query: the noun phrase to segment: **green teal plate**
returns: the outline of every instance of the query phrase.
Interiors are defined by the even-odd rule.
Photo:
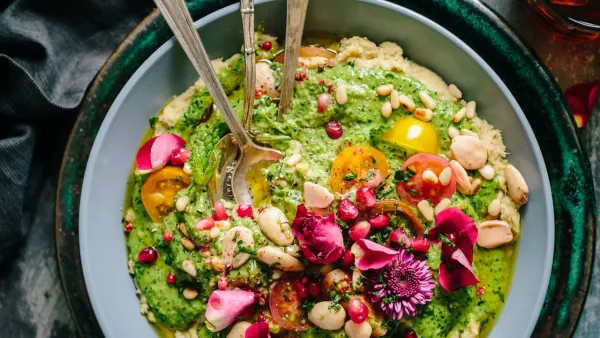
[[[582,310],[588,288],[594,253],[595,223],[595,201],[591,174],[586,155],[576,134],[576,127],[565,101],[554,79],[510,28],[489,8],[475,0],[397,0],[392,2],[417,12],[436,22],[464,41],[482,57],[497,73],[510,90],[525,113],[539,143],[551,181],[555,220],[555,244],[551,278],[544,305],[534,333],[535,337],[566,337],[573,333]],[[81,113],[74,127],[64,156],[57,197],[56,222],[56,239],[59,265],[64,289],[81,336],[89,337],[102,336],[91,307],[83,279],[79,257],[78,228],[80,191],[86,164],[96,134],[111,104],[132,75],[145,60],[173,35],[156,10],[139,24],[117,49],[100,71],[90,88],[81,108]],[[193,17],[197,19],[237,1],[225,0],[193,0],[189,4]]]

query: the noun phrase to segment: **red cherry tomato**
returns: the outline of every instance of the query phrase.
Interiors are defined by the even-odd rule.
[[[304,330],[310,327],[309,322],[305,317],[304,312],[301,307],[301,300],[298,293],[298,283],[295,281],[290,281],[284,280],[277,283],[272,287],[269,298],[269,305],[274,322],[284,328],[290,330]]]
[[[396,187],[399,195],[402,199],[414,205],[418,204],[422,200],[430,199],[435,206],[444,198],[451,198],[456,189],[456,179],[454,174],[450,169],[451,173],[450,179],[447,185],[442,185],[439,179],[440,175],[445,168],[450,168],[450,164],[443,158],[437,155],[429,154],[417,154],[407,159],[401,167],[404,172],[408,172],[407,168],[411,170],[416,174],[406,182],[400,181]],[[433,183],[422,179],[422,175],[427,169],[431,170],[438,178],[438,183]]]

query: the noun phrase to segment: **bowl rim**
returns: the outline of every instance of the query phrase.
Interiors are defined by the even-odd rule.
[[[502,92],[514,110],[525,131],[534,151],[536,161],[542,174],[541,178],[549,224],[554,224],[554,212],[548,175],[539,145],[531,127],[518,103],[508,88],[491,67],[470,47],[455,35],[429,18],[400,5],[376,0],[356,0],[392,10],[402,15],[408,16],[422,23],[451,41],[471,57],[487,73]],[[158,57],[175,45],[175,38],[171,38],[156,50],[152,54],[131,76],[114,101],[96,136],[96,141],[104,138],[109,127],[116,114],[117,109],[124,97],[128,95],[131,88],[143,72],[152,66]],[[542,285],[536,298],[535,305],[534,318],[530,320],[525,332],[527,336],[531,335],[542,307],[550,276],[553,253],[554,231],[548,231],[546,239],[546,252]],[[110,332],[110,326],[100,314],[101,303],[94,291],[94,284],[90,277],[89,254],[85,245],[80,245],[81,259],[85,281],[93,308],[103,332]],[[94,171],[94,165],[98,155],[98,146],[93,146],[86,167],[86,172],[83,182],[80,207],[80,224],[85,224],[84,217],[87,213],[90,180],[88,170]],[[194,23],[197,29],[226,15],[239,10],[239,4],[233,4],[211,13]],[[83,225],[80,229],[80,238],[87,238],[87,228]],[[258,0],[255,4],[270,2],[275,0]]]

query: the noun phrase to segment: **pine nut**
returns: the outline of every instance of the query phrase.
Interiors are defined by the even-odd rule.
[[[479,138],[479,135],[472,131],[465,129],[461,129],[460,134],[464,136],[472,136],[478,138]]]
[[[193,262],[192,260],[184,260],[182,263],[182,267],[184,271],[191,275],[195,277],[197,276],[197,272]]]
[[[428,221],[433,221],[434,217],[434,210],[433,208],[427,200],[421,200],[417,205],[418,210],[420,211],[424,218]]]
[[[188,205],[190,200],[188,196],[181,196],[183,197],[178,198],[175,205],[177,210],[180,211],[184,211]]]
[[[435,173],[429,169],[426,169],[422,174],[422,179],[427,182],[434,184],[437,184],[439,180]]]
[[[493,217],[497,217],[500,214],[501,210],[501,203],[499,199],[495,199],[489,204],[488,209],[488,214]]]
[[[226,231],[230,228],[231,224],[231,222],[227,220],[224,220],[220,221],[214,221],[215,227],[219,228],[222,231]]]
[[[475,101],[471,101],[467,103],[466,110],[467,110],[466,113],[467,118],[472,119],[475,117],[476,113],[476,103]]]
[[[453,115],[453,122],[457,123],[461,121],[464,117],[466,113],[466,108],[463,107],[457,112]]]
[[[186,238],[182,238],[181,241],[181,242],[186,249],[191,251],[195,249],[195,247],[194,243],[190,240]]]
[[[404,106],[407,110],[412,111],[416,108],[416,105],[414,101],[409,97],[403,94],[400,94],[399,97],[399,103]]]
[[[442,186],[446,186],[450,183],[452,172],[452,170],[450,166],[449,166],[445,168],[444,168],[440,174],[439,177],[439,181]]]
[[[392,106],[390,102],[388,101],[387,101],[382,105],[381,109],[381,113],[383,117],[387,118],[391,116],[392,110]]]
[[[462,92],[459,90],[455,84],[450,84],[448,87],[449,93],[453,96],[458,99],[461,99],[462,97]]]
[[[450,126],[448,129],[448,134],[451,139],[455,137],[460,135],[458,129],[453,126]]]
[[[277,280],[281,278],[283,274],[284,273],[280,270],[275,269],[272,274],[272,279]]]
[[[336,89],[336,99],[337,103],[343,105],[347,103],[348,99],[347,94],[347,90],[345,85],[344,84],[340,84]]]
[[[213,239],[214,239],[219,236],[219,235],[221,231],[218,227],[214,227],[209,230],[209,236]]]
[[[198,291],[192,288],[187,288],[183,290],[183,295],[186,299],[190,300],[194,299],[198,297]]]
[[[394,90],[394,86],[391,84],[387,84],[385,85],[381,85],[376,88],[377,95],[384,96],[390,95],[393,90]]]
[[[190,164],[186,162],[183,167],[183,172],[188,175],[191,175],[192,174],[192,170]]]
[[[390,96],[390,101],[393,109],[398,109],[400,106],[400,95],[398,91],[394,89],[391,93]]]
[[[435,215],[437,215],[442,211],[446,209],[450,206],[451,202],[451,200],[447,198],[445,198],[441,200],[435,208]]]
[[[433,113],[430,109],[424,108],[416,108],[414,112],[414,116],[419,119],[423,121],[428,122],[432,119],[433,115]]]
[[[435,100],[425,91],[420,91],[419,93],[419,97],[425,106],[427,108],[431,110],[435,109],[436,105]]]
[[[124,218],[126,222],[131,223],[133,223],[134,222],[136,217],[135,218],[135,213],[133,209],[134,208],[128,208],[128,209]]]
[[[472,181],[474,182],[471,182],[471,189],[470,194],[472,195],[476,194],[480,187],[481,187],[482,181],[480,178],[477,178]]]
[[[184,223],[180,223],[178,228],[181,233],[182,231],[182,233],[186,238],[190,238],[190,236],[187,230],[187,228],[185,224]]]
[[[343,307],[334,308],[334,302],[328,301],[323,301],[315,304],[312,309],[308,313],[308,320],[318,327],[325,330],[338,330],[344,326],[345,321],[346,313]]]
[[[309,168],[308,169],[308,164],[304,163],[301,162],[301,163],[296,164],[295,168],[296,170],[297,171],[301,173],[305,173],[307,172]]]
[[[200,249],[199,251],[199,255],[202,257],[207,258],[211,256],[211,253],[209,249],[208,250],[206,249]]]
[[[302,157],[301,154],[297,153],[292,155],[287,159],[286,164],[286,165],[291,167],[294,166],[298,163],[299,163]]]
[[[487,164],[482,167],[483,168],[478,169],[478,170],[482,177],[486,179],[487,180],[491,180],[493,179],[495,175],[495,171],[493,167],[491,165]]]
[[[224,271],[223,270],[223,262],[221,258],[217,256],[212,256],[211,259],[211,265],[212,265],[214,270],[218,272]]]

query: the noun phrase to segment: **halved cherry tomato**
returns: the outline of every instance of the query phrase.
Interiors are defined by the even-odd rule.
[[[378,169],[384,178],[388,175],[389,167],[385,155],[375,148],[368,146],[352,146],[341,152],[336,158],[333,164],[330,177],[331,184],[334,192],[342,193],[348,190],[355,184],[363,185],[365,183],[358,180],[367,177],[367,172],[371,169]]]
[[[382,140],[389,143],[402,147],[409,150],[414,150],[420,153],[437,153],[438,147],[438,136],[433,126],[429,123],[410,117],[404,117],[395,122],[395,126],[382,135]]]
[[[298,296],[297,285],[297,281],[283,280],[275,284],[270,291],[269,304],[271,314],[275,323],[284,328],[290,330],[304,330],[310,327],[309,321],[306,318],[304,312],[301,308],[301,301]]]
[[[336,57],[336,54],[326,49],[318,47],[300,47],[299,53],[299,57],[307,58],[310,57],[323,57],[328,59],[332,59]],[[284,62],[284,53],[282,52],[273,59],[273,62],[282,63]]]
[[[396,187],[399,195],[402,199],[414,205],[418,204],[422,200],[430,199],[435,206],[444,198],[451,198],[456,189],[456,178],[452,171],[449,183],[445,186],[438,181],[437,183],[431,183],[422,179],[423,172],[428,169],[432,171],[438,178],[443,170],[450,166],[449,162],[437,155],[429,154],[417,154],[407,159],[401,167],[401,170],[407,172],[407,168],[411,170],[416,174],[406,182],[399,182]]]
[[[418,236],[423,236],[425,230],[424,226],[411,207],[405,203],[401,201],[395,200],[384,200],[376,203],[369,211],[368,215],[376,215],[385,212],[389,213],[391,212],[398,213],[406,217],[411,223],[410,225],[414,233]]]
[[[154,172],[148,177],[141,190],[141,196],[142,202],[151,219],[155,222],[161,222],[163,218],[173,210],[175,202],[174,198],[178,191],[190,185],[190,177],[185,173],[181,167],[171,166],[167,166]]]

